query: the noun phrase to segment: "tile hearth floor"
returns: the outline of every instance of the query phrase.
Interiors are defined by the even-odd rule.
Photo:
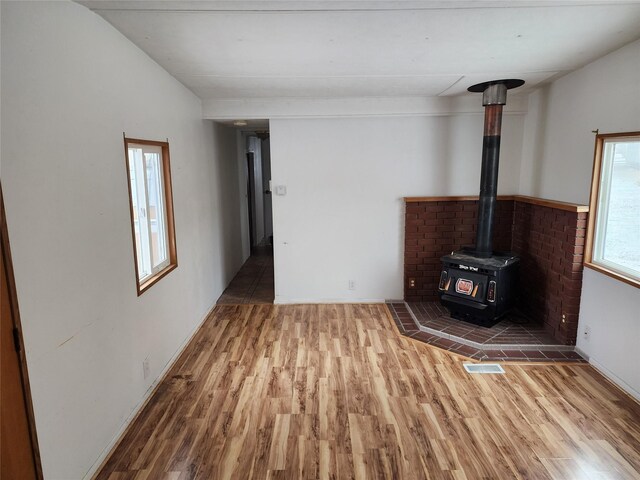
[[[388,302],[387,305],[400,332],[404,335],[434,346],[481,361],[572,362],[586,362],[575,350],[573,346],[562,345],[551,337],[541,326],[533,325],[524,317],[516,313],[508,315],[492,328],[481,327],[451,318],[446,309],[437,302],[418,302],[414,303],[396,302]]]

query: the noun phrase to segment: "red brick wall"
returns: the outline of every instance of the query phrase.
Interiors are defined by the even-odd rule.
[[[520,280],[521,286],[520,291],[528,293],[521,296],[521,308],[530,317],[541,322],[556,339],[567,344],[575,345],[582,279],[582,265],[587,213],[577,213],[549,207],[534,205],[516,200],[498,200],[494,229],[494,249],[514,252],[521,256]],[[440,257],[465,246],[474,246],[475,240],[477,201],[406,202],[405,225],[405,261],[404,284],[405,300],[411,302],[438,300],[437,287],[441,268]]]
[[[582,283],[583,259],[587,214],[572,212],[515,201],[512,250],[521,257],[520,276],[520,292],[527,292],[520,297],[520,307],[533,318],[544,323],[546,330],[558,340],[569,345],[575,345]]]
[[[438,301],[438,292],[437,288],[441,267],[440,258],[454,250],[475,245],[477,201],[440,201],[438,202],[419,202],[406,204],[405,229],[405,282],[404,289],[406,301]],[[513,201],[504,201],[498,200],[494,228],[494,250],[510,250],[512,241],[511,235],[513,218]],[[410,285],[412,279],[415,286]]]

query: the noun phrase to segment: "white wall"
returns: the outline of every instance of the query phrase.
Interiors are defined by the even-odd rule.
[[[271,171],[270,148],[270,140],[268,137],[262,141],[262,163],[263,185],[263,192],[268,192],[270,187]],[[272,193],[263,193],[264,199],[264,217],[265,237],[268,238],[273,235],[272,201]]]
[[[594,135],[591,130],[599,129],[602,133],[640,131],[640,41],[636,41],[554,82],[546,89],[531,96],[530,109],[526,119],[520,193],[572,202],[588,204],[594,152]],[[637,312],[640,307],[640,290],[589,269],[585,269],[581,301],[577,347],[589,357],[591,362],[631,393],[640,398],[640,377],[633,354],[640,339],[640,325]],[[589,341],[584,339],[584,329],[588,326],[592,329]]]
[[[584,274],[580,311],[579,328],[577,347],[588,356],[591,363],[624,389],[640,401],[640,372],[635,354],[640,340],[640,324],[638,312],[640,305],[640,289],[634,287],[590,269],[585,269]],[[590,334],[586,339],[583,334],[586,327],[590,328]]]
[[[213,301],[216,301],[220,293],[216,293],[220,287],[224,290],[238,271],[249,255],[248,225],[244,223],[248,214],[247,208],[243,200],[246,195],[246,180],[239,169],[237,161],[237,131],[224,125],[213,122],[203,121],[205,128],[213,127],[213,155],[203,160],[210,164],[214,171],[210,172],[212,183],[207,193],[215,195],[213,201],[208,208],[200,213],[206,218],[209,214],[214,222],[213,229],[215,236],[212,243],[202,252],[204,255],[213,254],[222,267],[222,271],[216,270],[219,282],[215,291],[211,293]],[[205,131],[205,141],[210,134]],[[246,240],[243,234],[247,231]],[[176,194],[174,185],[174,198]],[[245,243],[247,248],[245,253]]]
[[[264,198],[262,164],[262,151],[261,140],[257,137],[252,135],[247,137],[247,152],[253,152],[253,181],[252,185],[253,215],[253,245],[257,245],[261,243],[264,238],[265,234]]]
[[[602,133],[640,130],[640,48],[640,39],[554,82],[547,88],[530,95],[529,112],[526,119],[520,190],[520,194],[577,203],[588,204],[594,152],[594,130],[598,129]]]
[[[404,196],[448,195],[477,195],[479,190],[483,120],[482,114],[475,115],[306,119],[276,119],[270,121],[271,156],[273,185],[287,185],[287,196],[273,196],[276,303],[331,301],[365,301],[403,298],[403,254]],[[520,175],[519,164],[524,115],[505,115],[503,122],[503,138],[499,182],[499,194],[516,194]],[[348,290],[349,280],[355,281],[355,290]]]
[[[243,263],[250,256],[252,239],[250,237],[249,200],[247,188],[248,184],[248,170],[246,154],[246,143],[247,133],[236,130],[237,156],[238,185],[240,201],[241,243],[242,247]]]
[[[387,97],[349,97],[329,98],[289,97],[228,99],[224,98],[208,98],[203,100],[203,114],[205,118],[217,120],[252,119],[260,120],[264,119],[356,117],[369,116],[438,116],[456,114],[483,113],[483,108],[476,94],[462,96],[418,97],[391,96]],[[504,113],[526,113],[528,106],[527,95],[513,90],[509,95],[508,102],[504,109]]]
[[[102,19],[82,6],[68,2],[2,2],[2,98],[1,174],[43,467],[47,480],[82,479],[105,452],[162,371],[205,316],[242,261],[238,214],[238,180],[235,131],[202,119],[201,103],[196,97]],[[136,292],[123,140],[123,132],[132,137],[162,140],[169,138],[179,267],[138,298]],[[152,375],[145,381],[141,362],[148,356]]]

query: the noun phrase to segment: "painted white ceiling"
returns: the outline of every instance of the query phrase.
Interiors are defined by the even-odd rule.
[[[526,82],[525,91],[577,68],[640,37],[640,1],[424,1],[406,0],[384,1],[303,0],[275,1],[122,1],[86,0],[80,2],[102,16],[202,99],[297,97],[307,98],[417,96],[449,96],[463,94],[468,86],[478,82],[500,78],[523,78]]]

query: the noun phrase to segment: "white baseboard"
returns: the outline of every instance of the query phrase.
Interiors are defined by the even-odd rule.
[[[346,299],[342,298],[338,299],[310,299],[306,298],[298,299],[288,299],[276,298],[273,304],[280,305],[311,304],[372,304],[385,303],[385,299]]]
[[[588,361],[589,361],[590,358],[589,355],[580,348],[577,345],[575,348],[575,352],[579,354],[582,358]]]
[[[165,376],[172,367],[217,305],[214,303],[202,319],[187,336],[185,340],[178,348],[173,356],[169,360],[162,371],[157,377],[134,408],[129,416],[122,425],[117,433],[105,448],[84,476],[82,480],[89,480],[93,478],[104,465],[106,460],[115,449],[123,438],[128,428],[131,424],[138,416],[155,392],[160,383],[164,380]]]
[[[592,358],[588,360],[591,365],[610,381],[616,385],[626,393],[632,397],[637,401],[640,402],[640,392],[634,388],[603,365]]]

